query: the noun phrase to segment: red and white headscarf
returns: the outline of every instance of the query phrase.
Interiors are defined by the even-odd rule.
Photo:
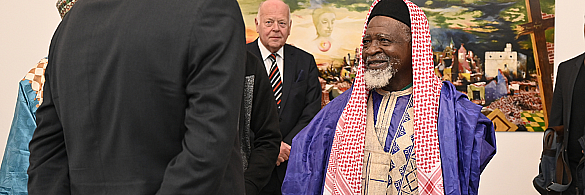
[[[408,0],[404,0],[409,10],[411,23],[412,43],[413,86],[415,151],[419,194],[424,195],[435,195],[444,194],[441,164],[437,128],[437,124],[439,101],[442,82],[433,72],[433,56],[431,46],[431,40],[428,21],[423,11],[413,3]],[[358,69],[350,99],[344,110],[337,124],[327,169],[324,194],[344,195],[355,194],[361,194],[361,180],[363,164],[368,93],[364,79],[365,66],[360,58]],[[369,10],[362,36],[362,41],[367,28],[368,17],[379,0],[375,0]],[[363,44],[360,44],[359,56],[362,56]]]

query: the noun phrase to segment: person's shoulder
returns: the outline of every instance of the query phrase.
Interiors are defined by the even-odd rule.
[[[249,64],[256,64],[261,63],[261,60],[255,55],[250,51],[246,51],[246,63]]]
[[[461,92],[456,90],[455,86],[450,82],[448,81],[443,81],[443,86],[441,90],[441,99],[444,100],[451,101],[454,103],[464,107],[468,109],[472,109],[474,110],[478,109],[481,110],[481,106],[474,103],[470,100],[469,99],[467,95]]]
[[[262,63],[257,56],[255,56],[252,52],[248,51],[246,51],[247,55],[246,56],[246,64],[245,62],[246,68],[246,76],[250,75],[254,75],[257,72],[261,72],[258,70],[263,70],[264,66],[263,68]]]
[[[456,90],[456,87],[449,81],[444,81],[442,82],[443,84],[441,90],[441,97],[442,99],[446,98],[455,99],[455,100],[461,97],[466,95]]]
[[[249,50],[254,48],[255,46],[258,50],[259,49],[258,46],[258,39],[257,39],[254,41],[246,44],[246,48]]]
[[[314,135],[318,134],[322,135],[325,134],[334,135],[330,133],[335,131],[335,124],[339,119],[349,100],[351,95],[351,89],[344,92],[340,95],[331,101],[319,111],[311,121],[309,125],[294,138],[299,137],[299,134],[303,135],[304,134],[308,135],[310,134]]]
[[[570,59],[564,61],[559,64],[559,69],[562,66],[567,66],[567,64],[574,64],[574,62],[579,61],[583,61],[583,60],[585,57],[585,52],[583,53],[582,53]]]
[[[323,109],[337,109],[341,108],[341,109],[345,108],[346,104],[348,103],[351,96],[352,90],[354,88],[350,88],[329,102]]]
[[[285,52],[291,51],[297,53],[295,54],[301,55],[313,57],[313,55],[306,51],[302,49],[295,46],[289,44],[285,44]]]

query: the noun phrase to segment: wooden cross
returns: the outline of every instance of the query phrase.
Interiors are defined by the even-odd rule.
[[[542,14],[539,0],[525,0],[528,14],[529,23],[520,25],[523,29],[518,36],[529,34],[531,36],[533,52],[535,60],[540,95],[542,102],[546,126],[548,127],[548,115],[551,106],[553,93],[552,79],[553,67],[549,62],[545,36],[545,29],[554,28],[554,17],[546,19],[542,19]]]

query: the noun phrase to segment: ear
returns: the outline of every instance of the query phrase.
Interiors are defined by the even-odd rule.
[[[292,24],[293,20],[292,22],[292,18],[289,23],[288,31],[288,35],[290,35]]]
[[[256,32],[259,33],[260,33],[259,30],[259,22],[257,17],[255,17],[255,20],[254,20],[256,28]]]

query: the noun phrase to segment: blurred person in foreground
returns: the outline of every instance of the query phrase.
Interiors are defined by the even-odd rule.
[[[244,84],[244,92],[240,122],[241,127],[240,131],[246,195],[256,195],[270,181],[280,150],[280,145],[282,138],[280,132],[276,104],[266,103],[274,100],[273,92],[263,64],[255,55],[248,51],[245,65],[246,67],[246,74]]]
[[[238,2],[230,0],[210,1],[170,1],[139,0],[119,1],[89,0],[78,2],[65,16],[56,31],[51,42],[45,78],[43,101],[36,114],[37,127],[30,143],[30,159],[28,188],[29,194],[174,194],[244,194],[244,178],[238,132],[238,124],[243,90],[245,51],[244,25]]]
[[[318,79],[318,70],[313,55],[286,43],[287,38],[290,34],[292,23],[289,6],[280,0],[269,0],[262,2],[259,6],[258,13],[255,19],[256,30],[260,36],[253,42],[247,44],[247,49],[262,61],[270,81],[274,96],[274,101],[266,101],[265,104],[275,104],[277,107],[279,126],[282,137],[278,158],[270,180],[266,186],[261,190],[260,194],[275,194],[280,195],[282,182],[285,176],[292,140],[298,132],[306,126],[321,108],[321,86]]]

